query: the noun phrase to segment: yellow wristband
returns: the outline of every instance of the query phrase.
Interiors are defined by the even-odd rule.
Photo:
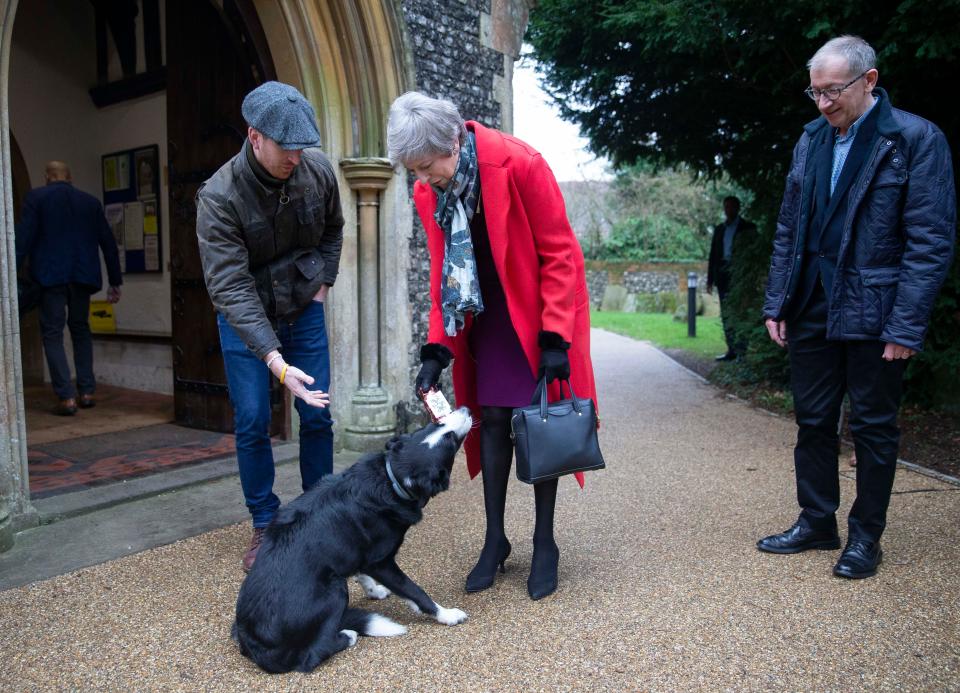
[[[288,364],[285,364],[283,368],[279,377],[280,384],[284,384],[284,381],[286,373],[288,369]]]

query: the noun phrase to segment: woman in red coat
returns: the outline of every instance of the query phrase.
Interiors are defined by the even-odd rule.
[[[387,139],[391,158],[415,173],[414,201],[426,232],[431,261],[430,282],[431,305],[428,341],[420,350],[422,365],[415,384],[423,392],[435,386],[443,369],[453,360],[453,380],[457,404],[467,405],[482,424],[464,442],[471,477],[482,471],[487,528],[484,545],[476,565],[467,578],[466,590],[472,592],[489,588],[512,550],[504,529],[504,507],[513,454],[510,423],[512,408],[528,405],[539,378],[546,377],[552,399],[558,398],[558,379],[570,379],[578,396],[596,399],[589,345],[589,308],[582,252],[566,217],[563,198],[551,170],[538,152],[522,141],[471,121],[464,122],[454,104],[412,91],[396,99],[390,110]],[[552,534],[557,480],[535,484],[536,517],[528,592],[536,600],[553,593],[557,586],[559,550]]]

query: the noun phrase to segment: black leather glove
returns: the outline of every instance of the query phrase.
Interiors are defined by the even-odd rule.
[[[570,343],[564,341],[559,334],[547,331],[540,331],[538,338],[538,343],[541,349],[541,353],[538,374],[538,380],[545,376],[548,383],[552,382],[556,379],[567,380],[570,376],[570,366],[568,354]]]
[[[436,386],[442,372],[449,364],[453,356],[452,352],[443,345],[434,343],[427,343],[420,350],[421,367],[416,378],[415,386],[418,391],[425,392]]]

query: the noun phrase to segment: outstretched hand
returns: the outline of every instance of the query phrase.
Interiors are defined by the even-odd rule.
[[[287,371],[284,377],[284,386],[296,396],[311,406],[323,408],[329,405],[329,394],[320,390],[310,390],[305,386],[314,384],[315,379],[294,366],[288,366]]]
[[[283,376],[282,384],[291,392],[310,406],[324,408],[329,405],[329,393],[319,390],[311,390],[306,387],[313,384],[315,380],[312,376],[293,366],[288,364],[281,357],[273,358],[278,352],[273,352],[267,357],[270,362],[268,367],[273,375],[279,379]]]

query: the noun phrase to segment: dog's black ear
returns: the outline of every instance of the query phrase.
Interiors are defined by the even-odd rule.
[[[402,446],[403,436],[399,435],[395,435],[388,440],[385,445],[385,449],[388,451],[398,451]]]

